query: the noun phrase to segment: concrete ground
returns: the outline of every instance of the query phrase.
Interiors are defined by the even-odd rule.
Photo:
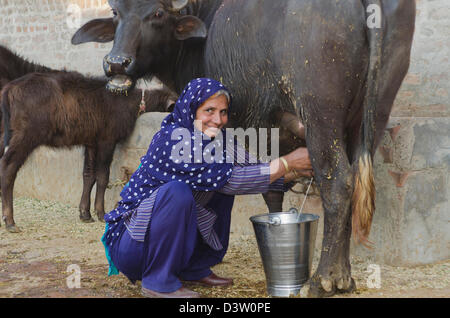
[[[18,234],[7,233],[4,226],[0,227],[0,297],[104,297],[111,298],[140,297],[140,282],[133,286],[123,275],[107,277],[107,265],[101,240],[105,224],[100,222],[86,224],[79,222],[77,209],[60,203],[18,197],[15,201],[15,221],[23,231]],[[395,267],[379,264],[379,287],[373,280],[374,268],[371,260],[352,257],[352,272],[358,288],[354,293],[335,296],[336,297],[368,298],[377,297],[385,298],[398,297],[443,297],[448,298],[450,294],[450,260],[416,267]],[[235,278],[235,286],[224,288],[213,288],[191,287],[205,297],[212,298],[246,298],[267,297],[264,272],[254,236],[231,233],[229,250],[223,262],[213,269],[217,274]],[[317,266],[319,250],[315,250],[313,269]],[[77,286],[76,273],[77,268],[80,272],[79,288],[69,288]]]

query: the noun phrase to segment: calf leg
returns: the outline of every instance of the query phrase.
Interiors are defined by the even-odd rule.
[[[0,167],[2,199],[2,218],[6,225],[7,232],[16,233],[20,232],[20,228],[16,226],[13,216],[13,190],[16,177],[18,171],[34,148],[30,145],[27,145],[23,140],[15,143],[12,138],[8,151],[3,156],[0,161]]]
[[[104,204],[104,197],[107,186],[109,181],[110,167],[113,157],[115,146],[115,144],[99,144],[97,151],[96,172],[96,176],[97,186],[95,200],[95,209],[97,216],[100,221],[104,220],[105,211]]]
[[[80,202],[79,208],[80,216],[80,220],[87,223],[94,222],[94,220],[91,216],[90,209],[90,197],[93,186],[96,180],[96,173],[95,169],[96,161],[96,148],[91,146],[85,145],[85,152],[83,172],[83,190]]]
[[[351,275],[351,271],[349,255],[351,230],[351,198],[353,190],[352,170],[345,151],[346,147],[341,136],[321,125],[313,124],[308,131],[308,146],[315,174],[315,178],[320,190],[324,211],[324,226],[322,248],[319,265],[317,269],[306,286],[308,296],[315,297],[331,296],[338,292],[350,292],[356,287]],[[313,128],[320,127],[320,133]]]

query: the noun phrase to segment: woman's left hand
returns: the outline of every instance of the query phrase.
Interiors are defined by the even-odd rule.
[[[295,174],[292,169],[294,169],[300,173],[302,171],[311,171],[312,166],[307,148],[301,147],[284,156],[271,161],[270,166],[270,181],[271,183],[283,176],[287,177],[288,174],[292,173],[291,180],[295,178]]]
[[[287,183],[300,178],[301,177],[305,177],[310,178],[314,176],[314,174],[313,170],[292,170],[284,176],[284,182]]]

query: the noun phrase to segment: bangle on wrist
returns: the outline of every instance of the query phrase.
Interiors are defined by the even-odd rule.
[[[280,156],[280,160],[283,164],[287,173],[290,171],[289,168],[288,164],[285,158],[281,157]]]

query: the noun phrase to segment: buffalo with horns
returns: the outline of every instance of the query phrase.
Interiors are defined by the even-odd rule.
[[[310,296],[326,296],[353,290],[355,286],[351,273],[349,254],[351,232],[357,241],[367,244],[374,209],[375,193],[372,165],[372,159],[388,120],[394,100],[408,69],[415,22],[415,0],[356,0],[352,1],[310,0],[134,0],[108,0],[114,14],[112,18],[92,20],[80,28],[71,40],[75,44],[91,41],[106,42],[114,40],[113,48],[103,61],[105,73],[109,78],[108,87],[113,90],[128,91],[139,77],[154,76],[179,93],[191,78],[206,76],[221,80],[233,94],[233,108],[229,119],[235,127],[284,127],[283,115],[295,116],[305,127],[305,139],[311,158],[324,209],[324,234],[320,261],[317,269],[308,284]],[[287,153],[287,146],[282,144],[280,154]],[[271,208],[281,209],[281,201]]]

